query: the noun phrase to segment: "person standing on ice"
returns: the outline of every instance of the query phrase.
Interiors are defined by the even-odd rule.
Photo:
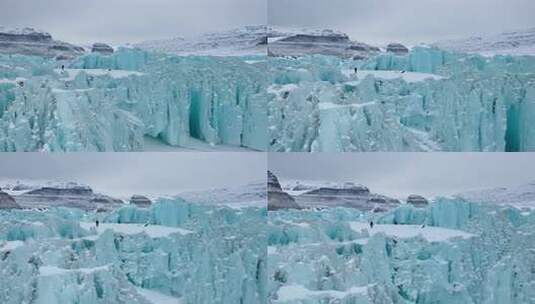
[[[374,223],[372,222],[374,221],[370,221],[370,228],[373,228]]]
[[[98,229],[99,225],[99,221],[97,218],[96,222],[96,226]]]
[[[62,72],[63,71],[64,71],[65,68],[63,64],[61,67]]]

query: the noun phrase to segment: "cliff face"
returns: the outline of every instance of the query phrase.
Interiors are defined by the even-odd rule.
[[[65,42],[54,40],[50,34],[46,32],[38,31],[32,28],[21,28],[9,29],[0,26],[0,53],[11,54],[16,54],[61,59],[68,59],[73,58],[84,53],[85,51],[82,47],[76,46]]]
[[[300,206],[296,203],[294,198],[282,190],[278,179],[272,172],[268,171],[268,210],[272,211],[282,209],[301,209]]]
[[[13,197],[6,193],[0,190],[0,210],[5,209],[19,209],[21,208],[16,202]]]

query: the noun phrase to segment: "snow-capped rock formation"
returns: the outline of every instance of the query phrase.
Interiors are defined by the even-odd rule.
[[[414,47],[408,55],[382,53],[359,63],[330,56],[306,56],[295,59],[281,58],[271,58],[269,67],[268,110],[270,151],[303,151],[326,152],[368,151],[535,151],[535,132],[531,120],[535,113],[535,57],[498,57],[488,58],[477,55],[451,53],[436,48]]]
[[[187,38],[179,37],[171,39],[148,41],[135,44],[134,46],[148,51],[152,51],[170,53],[181,55],[202,55],[225,56],[266,55],[267,37],[265,25],[251,25],[225,31],[204,34],[197,37]]]
[[[203,190],[182,192],[176,196],[187,201],[201,204],[227,206],[233,208],[254,207],[266,209],[267,194],[266,189],[266,182],[264,181],[253,182],[245,185],[236,186],[224,188],[219,188]]]
[[[366,44],[362,42],[352,42],[345,33],[332,30],[303,30],[289,29],[274,27],[268,27],[268,54],[275,57],[288,56],[323,55],[335,56],[344,58],[361,59],[367,58],[374,54],[378,53],[381,49]]]
[[[106,195],[95,193],[89,186],[71,182],[65,183],[51,183],[33,188],[18,195],[13,196],[16,202],[23,208],[40,208],[63,207],[78,208],[84,210],[106,209],[108,210],[123,204],[121,200]]]
[[[517,304],[530,303],[535,296],[535,274],[530,270],[535,261],[533,253],[535,217],[533,212],[521,212],[516,209],[470,203],[458,200],[439,199],[423,209],[408,205],[402,205],[385,213],[372,213],[342,208],[329,208],[321,210],[280,211],[269,214],[268,254],[269,302],[274,304],[321,303],[367,304],[376,303],[508,303]]]
[[[485,56],[504,55],[522,56],[524,55],[535,56],[535,28],[522,30],[505,32],[500,34],[470,37],[470,38],[441,41],[434,43],[433,45],[443,49],[459,52],[468,53],[477,53]]]
[[[0,302],[6,304],[32,303],[63,304],[67,303],[90,304],[118,303],[123,304],[178,303],[213,304],[240,303],[262,304],[266,302],[266,211],[259,208],[235,209],[194,204],[179,200],[161,199],[148,208],[139,208],[129,205],[99,214],[64,208],[54,208],[44,211],[0,211],[0,298]],[[98,227],[94,224],[98,218],[100,222]]]
[[[268,170],[267,175],[268,210],[273,211],[283,209],[301,209],[301,207],[296,203],[294,198],[287,193],[283,191],[277,177],[272,172]]]
[[[391,52],[398,55],[404,55],[408,54],[409,50],[407,47],[400,43],[390,43],[389,45],[388,43],[386,50],[387,52]]]
[[[535,209],[535,181],[524,185],[509,187],[501,187],[489,189],[482,189],[469,191],[455,195],[455,196],[468,201],[479,202],[477,203],[505,206],[510,206],[522,209],[522,208]]]
[[[383,212],[399,206],[400,201],[383,195],[373,193],[365,186],[349,182],[344,183],[311,181],[292,181],[283,183],[283,189],[290,193],[298,204],[304,208],[320,207],[324,208],[329,207],[341,207],[354,208],[363,211]]]
[[[84,53],[85,51],[82,47],[76,46],[65,42],[53,40],[52,36],[46,32],[36,30],[32,28],[8,28],[0,26],[0,53],[9,54],[17,54],[50,58],[65,59],[71,59]]]
[[[22,208],[17,204],[15,200],[12,196],[5,192],[3,192],[0,188],[0,210],[11,209],[18,209]]]
[[[147,208],[151,206],[152,202],[150,199],[145,196],[141,195],[132,195],[129,201],[129,202],[137,207],[142,208]]]
[[[426,208],[429,203],[427,199],[420,195],[412,194],[408,196],[406,203],[412,205],[417,208]]]
[[[109,55],[114,53],[114,49],[110,46],[108,44],[102,43],[95,43],[92,45],[91,52],[96,53],[94,52],[99,53],[105,55]]]
[[[0,55],[0,77],[8,77],[6,82],[0,82],[0,109],[6,109],[0,112],[0,151],[143,151],[146,136],[171,146],[188,147],[200,142],[215,146],[220,145],[266,150],[267,134],[265,66],[261,62],[247,63],[242,58],[226,57],[180,57],[172,55],[146,53],[140,50],[123,48],[111,55],[93,53],[77,58],[64,70],[60,69],[55,62],[41,58],[20,56],[12,58]]]

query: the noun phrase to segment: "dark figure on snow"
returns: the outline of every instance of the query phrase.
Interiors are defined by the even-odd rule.
[[[356,67],[354,67],[354,73],[357,74],[358,70],[358,68]]]
[[[373,227],[374,224],[372,220],[370,223],[370,228],[374,228]]]
[[[21,88],[24,87],[24,82],[23,81],[19,81],[18,84]]]
[[[64,71],[64,67],[65,68],[63,64],[61,67],[62,71]]]
[[[99,220],[96,220],[96,227],[99,227]]]
[[[407,71],[403,70],[401,72],[402,74],[406,72]]]
[[[421,228],[425,228],[426,226],[425,222],[421,227]]]

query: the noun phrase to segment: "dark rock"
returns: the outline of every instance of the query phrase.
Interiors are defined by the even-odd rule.
[[[296,203],[294,198],[287,193],[283,191],[281,187],[277,177],[270,171],[267,172],[268,178],[268,210],[272,211],[276,210],[285,209],[301,209],[301,207]]]
[[[145,196],[141,195],[132,195],[132,197],[130,199],[130,204],[133,204],[138,207],[143,208],[147,208],[151,206],[152,202],[150,199]]]
[[[7,209],[21,209],[21,206],[17,204],[14,198],[10,195],[0,190],[0,210]]]
[[[105,55],[109,55],[114,53],[114,49],[110,46],[104,43],[94,43],[92,46],[91,52],[96,53],[104,54]]]
[[[45,32],[37,31],[31,28],[13,29],[7,29],[0,26],[0,53],[11,54],[17,54],[50,58],[73,58],[84,53],[85,51],[82,47],[76,46],[65,42],[53,40],[51,35]]]
[[[387,47],[387,52],[391,52],[397,55],[403,55],[408,54],[409,51],[408,48],[403,45],[399,43],[389,43]]]
[[[429,203],[427,199],[422,196],[413,194],[410,194],[407,199],[407,203],[412,205],[418,208],[423,208],[427,207]]]

